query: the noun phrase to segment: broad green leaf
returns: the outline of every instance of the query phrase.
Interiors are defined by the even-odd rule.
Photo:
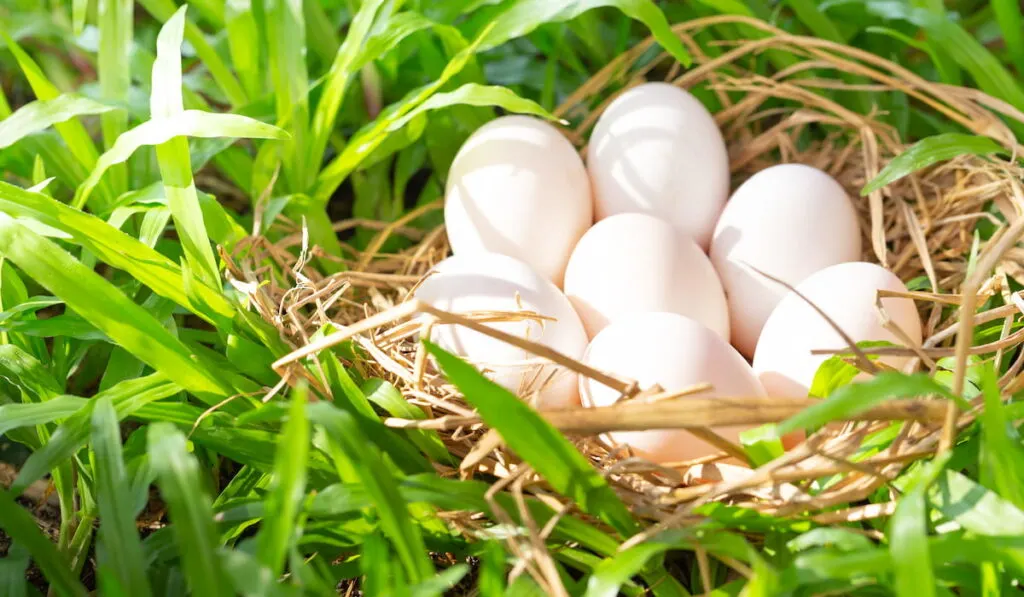
[[[245,92],[229,68],[220,57],[216,50],[205,38],[202,31],[193,23],[184,21],[184,37],[192,47],[203,63],[218,86],[234,107],[240,107],[249,103]],[[166,22],[173,18],[177,8],[173,0],[139,0],[139,4],[160,21]]]
[[[39,403],[16,403],[0,405],[0,437],[14,429],[45,424],[65,418],[75,413],[85,404],[86,400],[75,396],[64,395]]]
[[[97,17],[99,28],[99,49],[97,59],[97,67],[101,93],[104,98],[115,101],[122,101],[129,93],[131,86],[131,70],[124,66],[130,63],[133,35],[134,1],[130,0],[102,0],[97,4]],[[112,147],[118,137],[128,129],[128,115],[123,112],[102,115],[101,119],[103,140],[105,149]],[[122,167],[114,167],[110,176],[113,193],[118,194],[128,191],[128,171]]]
[[[186,437],[169,423],[156,423],[148,428],[148,452],[153,469],[156,473],[161,496],[168,508],[172,531],[180,553],[184,572],[192,594],[215,597],[232,595],[217,556],[217,542],[210,497],[203,488],[203,479],[197,460],[188,452]]]
[[[105,397],[110,397],[120,420],[149,403],[166,398],[181,391],[181,387],[157,373],[141,378],[124,381],[84,402],[79,410],[70,416],[60,425],[41,449],[33,453],[24,464],[10,490],[20,494],[32,483],[41,478],[52,469],[69,459],[87,442],[90,432],[91,419],[94,406]]]
[[[1000,496],[1020,508],[1024,508],[1024,447],[1015,425],[1008,420],[1000,393],[997,377],[990,362],[986,362],[980,369],[980,385],[984,399],[984,409],[979,416],[981,427],[981,445],[979,458],[980,478],[982,484],[997,492]]]
[[[384,113],[373,123],[355,135],[342,153],[322,171],[316,195],[317,199],[326,197],[379,146],[393,133],[428,111],[458,105],[485,106],[499,106],[511,112],[528,114],[550,119],[555,117],[534,102],[520,97],[507,88],[469,83],[449,92],[435,94],[433,90],[425,89],[415,97],[409,98],[394,106],[393,113]],[[457,58],[451,62],[456,65]]]
[[[151,120],[141,124],[120,136],[114,146],[100,157],[95,169],[91,173],[76,196],[76,205],[83,205],[107,169],[113,165],[124,162],[140,147],[167,143],[180,136],[205,138],[228,137],[274,139],[282,140],[290,138],[286,132],[276,127],[245,116],[234,114],[204,112],[197,110],[186,110],[170,117]]]
[[[308,163],[305,149],[308,145],[309,119],[308,77],[306,63],[306,28],[301,0],[264,0],[263,7],[267,35],[269,64],[274,92],[277,123],[281,126],[286,126],[293,138],[293,144],[282,148],[283,170],[284,178],[292,192],[306,192],[319,162]]]
[[[46,367],[38,359],[14,345],[0,345],[0,377],[24,391],[33,397],[35,401],[46,401],[56,396],[62,392],[61,386]]]
[[[361,53],[365,41],[378,11],[384,0],[367,0],[361,3],[349,27],[344,41],[339,48],[324,82],[322,94],[313,116],[311,126],[311,137],[307,157],[311,164],[318,165],[322,163],[325,150],[351,79],[362,65],[355,64]]]
[[[10,146],[26,136],[46,129],[54,125],[82,115],[102,114],[115,109],[114,107],[77,94],[62,94],[54,99],[33,101],[21,107],[10,116],[0,122],[0,149]]]
[[[486,36],[480,50],[484,51],[501,45],[512,39],[526,35],[543,24],[562,22],[570,20],[591,9],[601,7],[615,7],[628,17],[641,22],[649,29],[657,42],[677,60],[685,66],[690,66],[691,58],[680,40],[672,30],[664,15],[652,0],[518,0],[509,4],[507,9],[494,18],[496,25]]]
[[[28,597],[28,582],[26,573],[30,563],[30,554],[19,544],[15,543],[9,546],[7,556],[0,560],[0,593],[9,597]]]
[[[332,451],[336,451],[353,470],[374,502],[381,528],[390,540],[408,580],[414,583],[420,582],[434,575],[434,567],[427,555],[422,535],[410,516],[409,507],[400,494],[397,483],[383,459],[383,454],[360,430],[355,417],[328,404],[318,403],[316,409],[310,408],[310,419],[327,430],[327,440]]]
[[[1012,0],[993,0],[990,4],[1003,35],[1003,39],[1010,59],[1016,68],[1018,73],[1024,73],[1024,17],[1022,13],[1023,9],[1019,3]]]
[[[964,529],[980,535],[1024,537],[1024,510],[962,474],[951,470],[945,470],[938,478],[937,482],[928,489],[928,496],[931,504],[949,520],[955,522]]]
[[[152,595],[144,566],[142,549],[135,523],[129,479],[126,474],[123,460],[118,416],[108,395],[97,402],[92,414],[92,448],[95,454],[96,499],[100,517],[99,539],[101,548],[100,555],[100,566],[116,576],[118,589],[128,595],[143,597]]]
[[[6,256],[24,272],[61,299],[76,312],[138,358],[158,371],[163,371],[201,398],[215,404],[231,393],[231,389],[215,375],[193,359],[189,350],[145,310],[100,276],[87,268],[53,243],[30,231],[6,215],[0,215],[0,244]]]
[[[232,65],[238,74],[242,85],[249,97],[258,97],[262,90],[262,74],[260,70],[260,37],[250,0],[225,0],[224,5],[225,21],[228,44]]]
[[[182,284],[182,272],[179,266],[157,251],[94,216],[69,207],[45,195],[34,193],[0,181],[0,211],[19,218],[31,218],[71,235],[77,243],[113,267],[124,270],[159,295],[167,298],[216,325],[222,325],[233,317],[235,310],[224,296],[204,285],[194,284],[192,289],[198,300],[184,291]]]
[[[1007,150],[988,137],[955,133],[943,133],[919,141],[888,163],[883,170],[862,189],[861,195],[864,196],[927,166],[965,154],[976,155],[986,155],[994,153],[1007,153]]]
[[[72,571],[71,567],[62,554],[58,552],[55,544],[40,531],[31,515],[19,504],[14,499],[11,493],[0,488],[0,527],[10,539],[25,548],[32,556],[33,561],[40,569],[52,588],[60,595],[75,597],[86,597],[87,591]]]
[[[485,377],[470,365],[432,343],[424,341],[428,351],[438,362],[448,378],[478,411],[486,423],[500,433],[506,444],[548,481],[555,490],[573,499],[583,511],[598,517],[626,537],[631,536],[638,528],[631,514],[606,481],[565,437],[515,395]]]
[[[950,399],[955,399],[948,389],[924,374],[908,375],[896,372],[887,371],[879,374],[868,381],[842,386],[827,398],[779,424],[778,433],[782,435],[798,430],[821,426],[831,421],[862,412],[881,402],[891,399],[923,397],[933,395]]]
[[[293,393],[288,419],[283,429],[275,458],[274,473],[266,503],[268,511],[274,514],[266,519],[257,537],[257,557],[260,563],[272,572],[275,577],[283,572],[287,551],[296,537],[296,519],[299,513],[305,496],[306,470],[310,440],[309,424],[306,417],[305,405],[307,400],[307,389],[303,387]]]
[[[935,595],[935,583],[931,556],[928,546],[927,493],[929,487],[942,472],[950,454],[947,452],[945,456],[926,463],[915,472],[913,481],[896,505],[896,510],[889,523],[888,534],[895,575],[895,592],[900,597],[931,597]]]

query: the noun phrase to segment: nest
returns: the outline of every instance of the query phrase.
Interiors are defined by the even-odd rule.
[[[1007,395],[1022,387],[1023,333],[1011,325],[1024,305],[1009,279],[1024,283],[1017,240],[1024,229],[1021,170],[1011,161],[965,155],[921,170],[863,198],[859,190],[909,144],[872,106],[860,112],[821,93],[891,92],[905,96],[910,109],[930,114],[968,132],[993,138],[1015,157],[1020,147],[1003,117],[1024,122],[1024,113],[975,90],[932,83],[872,54],[815,38],[793,36],[756,20],[727,16],[687,22],[674,29],[696,60],[686,72],[649,39],[609,64],[558,108],[557,114],[574,124],[566,133],[580,146],[605,106],[625,88],[655,78],[714,95],[721,108],[714,114],[729,146],[734,185],[769,165],[790,162],[809,164],[832,174],[856,201],[865,240],[864,260],[882,264],[910,285],[926,328],[923,346],[878,349],[910,355],[917,370],[952,372],[953,391],[963,391],[968,357],[991,359],[1003,365],[1000,386]],[[548,420],[568,434],[638,516],[652,523],[645,534],[700,518],[697,507],[716,500],[745,506],[769,515],[807,518],[823,524],[885,516],[894,510],[896,491],[890,488],[890,501],[865,502],[914,461],[950,448],[958,432],[971,423],[980,404],[961,410],[948,401],[923,398],[886,403],[842,425],[823,428],[783,456],[746,474],[722,476],[711,463],[731,452],[670,468],[650,464],[602,441],[600,433],[626,426],[675,426],[708,436],[703,426],[780,421],[812,403],[806,398],[748,401],[662,394],[657,404],[635,398],[657,393],[519,338],[504,339],[623,391],[623,401],[612,408],[546,413]],[[255,310],[278,327],[295,351],[274,365],[288,383],[304,376],[327,397],[326,384],[300,364],[303,358],[345,341],[367,356],[349,363],[366,376],[386,378],[427,415],[422,419],[385,419],[388,426],[438,429],[459,466],[436,465],[442,475],[489,480],[499,487],[551,497],[540,479],[489,431],[455,389],[432,367],[416,337],[438,321],[489,330],[480,320],[498,315],[463,316],[442,312],[406,299],[422,276],[449,252],[442,226],[428,231],[410,224],[442,206],[435,201],[393,222],[341,221],[334,226],[340,231],[359,227],[376,231],[372,242],[362,251],[349,246],[345,272],[326,276],[312,262],[330,258],[303,243],[302,229],[291,222],[292,233],[277,243],[250,237],[231,255],[231,274],[248,289]],[[891,426],[893,420],[907,421],[889,445],[866,458],[860,449],[866,436]],[[749,39],[701,46],[694,40],[707,29],[740,27]],[[768,57],[787,65],[768,77],[753,71]],[[975,339],[975,325],[1002,321],[1001,331]],[[407,248],[396,252],[380,250],[396,238],[406,239]],[[315,333],[327,324],[338,330],[325,336]]]

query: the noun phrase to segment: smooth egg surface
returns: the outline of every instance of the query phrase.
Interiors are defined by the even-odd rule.
[[[576,242],[593,221],[593,206],[587,173],[579,154],[563,134],[547,122],[528,116],[512,115],[497,118],[475,131],[459,150],[451,167],[446,185],[445,218],[448,238],[455,255],[494,252],[517,258],[560,286],[569,255]]]
[[[753,368],[770,396],[799,397],[806,396],[820,365],[829,355],[811,353],[816,349],[843,349],[848,346],[839,333],[803,299],[791,291],[778,305],[766,322],[754,355]],[[895,275],[878,265],[862,262],[835,264],[814,274],[797,285],[796,290],[827,314],[854,342],[873,341],[888,341],[902,346],[905,342],[884,327],[875,304],[879,290],[906,292],[906,287]],[[887,297],[880,300],[888,317],[918,346],[922,341],[922,327],[919,315],[912,300],[905,298]],[[907,357],[884,356],[880,360],[898,369],[906,363]]]
[[[716,226],[709,254],[725,288],[731,319],[732,344],[746,357],[752,356],[763,326],[771,312],[787,293],[787,288],[759,274],[756,269],[794,286],[815,272],[834,264],[858,260],[861,254],[861,234],[854,205],[841,185],[822,170],[800,164],[782,164],[760,171],[743,183],[730,198]]]
[[[729,341],[729,319],[724,292],[717,275],[707,256],[686,234],[680,232],[669,223],[647,214],[631,213],[615,215],[600,221],[584,234],[571,255],[566,271],[564,288],[591,338],[616,319],[637,312],[671,312],[690,317],[704,324]]]
[[[636,380],[642,388],[657,384],[667,391],[679,390],[707,381],[713,389],[695,396],[741,397],[764,396],[764,392],[750,367],[740,354],[716,333],[693,319],[673,313],[638,313],[616,320],[599,333],[588,346],[584,362],[590,366]],[[654,462],[665,464],[690,460],[720,452],[717,448],[680,429],[646,430],[608,433],[612,442],[630,445],[637,453]],[[620,393],[592,379],[580,377],[580,394],[584,406],[606,406],[616,403]],[[723,427],[714,429],[718,434],[735,442],[739,441],[739,434],[746,427]]]
[[[686,91],[667,83],[654,82],[640,85],[628,90],[611,102],[599,118],[590,138],[587,153],[587,166],[593,186],[596,216],[598,220],[620,213],[639,212],[651,214],[670,222],[693,239],[703,250],[707,250],[716,221],[729,193],[729,160],[724,140],[712,116],[699,100]]]
[[[507,256],[491,253],[474,253],[449,257],[435,266],[430,274],[414,292],[414,297],[443,310],[462,314],[494,312],[532,312],[550,319],[524,318],[513,321],[486,322],[489,327],[545,345],[575,359],[581,358],[586,348],[587,338],[580,320],[568,300],[553,283],[522,262]],[[530,396],[537,390],[537,407],[561,407],[579,404],[577,377],[575,373],[491,336],[455,324],[438,324],[433,327],[430,339],[443,348],[465,358],[485,371],[491,379],[521,396]]]

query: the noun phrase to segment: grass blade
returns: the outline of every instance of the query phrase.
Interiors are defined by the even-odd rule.
[[[97,62],[100,90],[103,97],[115,101],[121,101],[127,97],[131,84],[131,71],[124,66],[130,63],[133,32],[134,4],[133,0],[103,0],[97,4],[99,32],[99,48]],[[103,115],[101,119],[102,131],[105,148],[109,149],[120,135],[128,129],[128,115],[122,111]],[[111,172],[111,186],[114,193],[120,195],[128,190],[128,173],[126,168],[118,167]]]
[[[146,576],[142,548],[135,524],[130,481],[125,472],[117,413],[109,396],[97,400],[92,416],[92,448],[95,454],[96,500],[100,516],[99,542],[102,549],[100,553],[100,566],[109,570],[117,582],[117,590],[126,595],[145,597],[152,593]]]
[[[61,299],[78,314],[102,331],[126,350],[158,371],[163,371],[199,397],[212,403],[218,402],[233,391],[227,385],[193,358],[191,352],[142,307],[132,301],[114,286],[79,262],[52,242],[27,229],[6,215],[0,215],[0,245],[8,258],[39,284]]]
[[[169,423],[157,423],[149,427],[147,435],[150,461],[157,478],[161,496],[167,505],[174,535],[182,559],[183,569],[192,594],[215,597],[233,595],[223,575],[216,550],[217,540],[210,497],[202,488],[204,480],[201,475],[199,465],[195,458],[188,453],[185,436]]]
[[[207,42],[202,32],[195,24],[185,21],[183,31],[184,37],[194,49],[196,54],[206,67],[212,77],[233,107],[240,107],[246,105],[249,101],[245,92],[229,68],[220,57],[215,48]],[[174,17],[176,10],[174,0],[138,0],[140,4],[157,19],[166,23]]]
[[[77,94],[63,94],[51,100],[39,100],[28,103],[0,122],[0,149],[7,147],[27,136],[78,116],[100,114],[112,111],[114,107]]]
[[[123,382],[85,402],[81,408],[60,425],[41,449],[36,451],[26,460],[10,489],[18,494],[59,464],[71,458],[87,441],[89,437],[92,412],[95,404],[104,397],[109,397],[118,413],[119,419],[127,416],[147,404],[168,397],[181,391],[181,387],[159,374],[152,374],[145,377]]]
[[[995,153],[1007,153],[1007,150],[991,139],[987,137],[955,133],[944,133],[923,139],[912,146],[888,163],[883,170],[862,189],[861,196],[865,196],[914,172],[930,165],[962,155],[987,155]]]
[[[484,51],[499,46],[512,39],[526,35],[541,25],[567,21],[575,18],[584,12],[599,7],[615,7],[628,17],[641,22],[648,28],[657,42],[684,66],[689,66],[692,60],[679,38],[673,33],[669,24],[664,15],[652,0],[519,0],[508,5],[509,7],[495,18],[496,25],[486,37],[479,50]]]
[[[266,503],[268,512],[272,512],[273,516],[266,518],[257,537],[257,557],[260,563],[271,571],[276,578],[283,572],[287,552],[296,537],[296,520],[305,497],[306,471],[310,438],[309,426],[306,416],[307,391],[304,387],[294,392],[287,422],[284,427],[275,457],[274,473]]]
[[[229,0],[224,3],[225,21],[229,50],[232,64],[239,75],[241,83],[250,97],[259,97],[263,79],[260,70],[260,37],[250,0]]]
[[[931,555],[928,546],[927,492],[929,487],[943,470],[951,453],[945,455],[927,463],[916,471],[915,477],[898,503],[889,525],[888,536],[895,574],[895,591],[898,597],[935,597],[935,583]]]
[[[305,57],[306,41],[302,0],[265,0],[264,7],[268,41],[269,60],[275,97],[277,122],[283,126],[286,122],[294,143],[283,151],[284,178],[293,192],[305,192],[312,181],[312,174],[320,162],[307,164],[304,149],[307,145],[307,133],[309,125],[308,81]]]
[[[428,556],[420,531],[411,518],[407,504],[400,494],[398,486],[379,450],[360,430],[353,416],[326,403],[318,403],[310,408],[310,419],[326,429],[329,443],[358,477],[375,505],[381,528],[390,540],[397,554],[409,582],[418,583],[434,575],[434,568]]]
[[[981,376],[980,383],[985,405],[983,412],[979,416],[982,432],[979,460],[981,483],[993,490],[1018,508],[1024,508],[1024,449],[1014,424],[1008,420],[1001,398],[997,378],[990,362],[981,367]]]
[[[14,429],[45,424],[65,418],[74,414],[85,404],[86,399],[74,396],[64,395],[39,403],[17,403],[0,405],[0,437]]]
[[[27,549],[36,565],[40,568],[53,589],[60,595],[78,597],[84,597],[88,594],[85,588],[72,572],[71,566],[57,550],[55,546],[38,528],[31,515],[22,508],[7,491],[0,489],[0,527],[13,541]]]
[[[951,399],[955,399],[948,389],[924,374],[908,375],[890,371],[881,373],[868,381],[842,386],[827,398],[779,424],[777,433],[781,436],[796,430],[817,427],[834,420],[869,409],[874,405],[886,400],[931,395],[936,395]]]
[[[506,444],[548,481],[555,490],[573,499],[583,511],[598,517],[624,536],[631,536],[638,528],[629,511],[604,479],[564,436],[515,395],[485,377],[470,365],[435,345],[425,341],[426,348],[438,362],[450,381],[456,385],[470,403],[475,406],[486,423],[500,433]]]
[[[1019,3],[1012,0],[992,0],[991,6],[1001,30],[1008,54],[1018,73],[1024,73],[1024,18],[1022,18],[1022,8]]]
[[[930,502],[950,520],[954,521],[966,530],[980,535],[1024,537],[1024,510],[962,474],[951,470],[945,470],[928,492]]]
[[[34,193],[0,181],[0,211],[15,217],[33,219],[71,235],[76,242],[106,263],[125,271],[159,295],[171,300],[219,327],[229,325],[235,311],[224,296],[204,285],[193,284],[194,298],[183,290],[181,268],[161,253],[94,216],[72,208],[45,195]]]

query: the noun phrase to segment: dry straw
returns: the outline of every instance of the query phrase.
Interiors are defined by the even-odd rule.
[[[390,223],[344,221],[334,227],[340,231],[358,226],[379,231],[365,252],[348,247],[347,271],[326,277],[311,262],[330,258],[304,245],[300,227],[285,221],[296,232],[275,245],[262,238],[249,238],[229,260],[236,285],[248,292],[255,310],[276,325],[296,351],[274,364],[287,384],[305,376],[322,395],[330,394],[324,382],[301,365],[309,355],[348,340],[370,357],[351,363],[366,375],[384,377],[427,414],[426,420],[385,420],[390,426],[438,429],[461,466],[436,465],[442,474],[496,480],[496,489],[532,493],[559,508],[572,508],[548,493],[542,481],[503,447],[499,436],[488,430],[454,388],[438,375],[415,338],[437,323],[463,325],[482,331],[618,389],[625,397],[618,406],[587,411],[547,413],[550,422],[568,433],[638,515],[655,523],[635,541],[658,529],[695,520],[695,507],[716,500],[742,504],[777,516],[805,516],[826,523],[890,515],[893,503],[857,505],[896,476],[909,463],[949,447],[958,430],[971,422],[976,412],[956,410],[954,403],[925,396],[882,404],[842,426],[824,429],[781,457],[747,474],[716,481],[717,469],[705,465],[739,450],[703,426],[780,421],[810,404],[809,399],[708,399],[701,386],[671,395],[589,367],[529,341],[492,331],[481,322],[537,315],[520,313],[455,315],[406,299],[420,278],[449,252],[442,227],[424,233],[409,223],[442,206],[437,201]],[[585,151],[582,141],[608,102],[627,87],[656,78],[714,93],[722,107],[715,115],[729,145],[732,171],[737,182],[768,166],[783,162],[807,163],[827,171],[843,184],[858,206],[866,241],[864,259],[885,265],[903,280],[926,279],[927,291],[911,292],[926,325],[924,345],[879,350],[908,354],[920,370],[935,372],[938,358],[952,357],[954,389],[963,389],[968,355],[1013,362],[999,384],[1008,393],[1020,388],[1024,352],[1015,351],[1024,334],[1011,326],[1024,309],[1024,299],[1010,291],[1008,277],[1024,283],[1018,239],[1024,230],[1021,170],[1011,161],[965,156],[919,171],[861,199],[859,190],[908,145],[875,109],[860,111],[823,96],[821,91],[882,91],[905,95],[911,110],[926,112],[971,133],[989,136],[1017,156],[1021,148],[1001,117],[1024,121],[1024,114],[978,91],[931,83],[893,63],[857,49],[814,38],[792,36],[758,21],[727,15],[689,22],[674,28],[696,59],[685,72],[666,55],[640,63],[655,45],[649,39],[606,66],[555,112],[576,125],[566,133]],[[641,429],[654,424],[688,429],[721,447],[723,453],[687,468],[657,467],[607,445],[598,434],[615,429]],[[865,437],[895,420],[908,420],[890,446],[867,458],[852,459]],[[739,28],[749,40],[721,43],[712,58],[693,39],[705,30],[720,27]],[[1001,336],[972,347],[972,329],[981,322],[1004,321]],[[788,66],[770,77],[746,70],[764,56],[784,57]],[[397,253],[380,253],[385,241],[396,236],[410,240],[412,247]],[[983,220],[997,227],[990,240],[978,243],[974,228]],[[1002,295],[1006,306],[974,312],[993,295]],[[310,337],[326,323],[339,331],[311,342]],[[986,211],[992,204],[1002,220]],[[849,352],[847,346],[821,348]],[[824,490],[816,481],[831,478]]]

